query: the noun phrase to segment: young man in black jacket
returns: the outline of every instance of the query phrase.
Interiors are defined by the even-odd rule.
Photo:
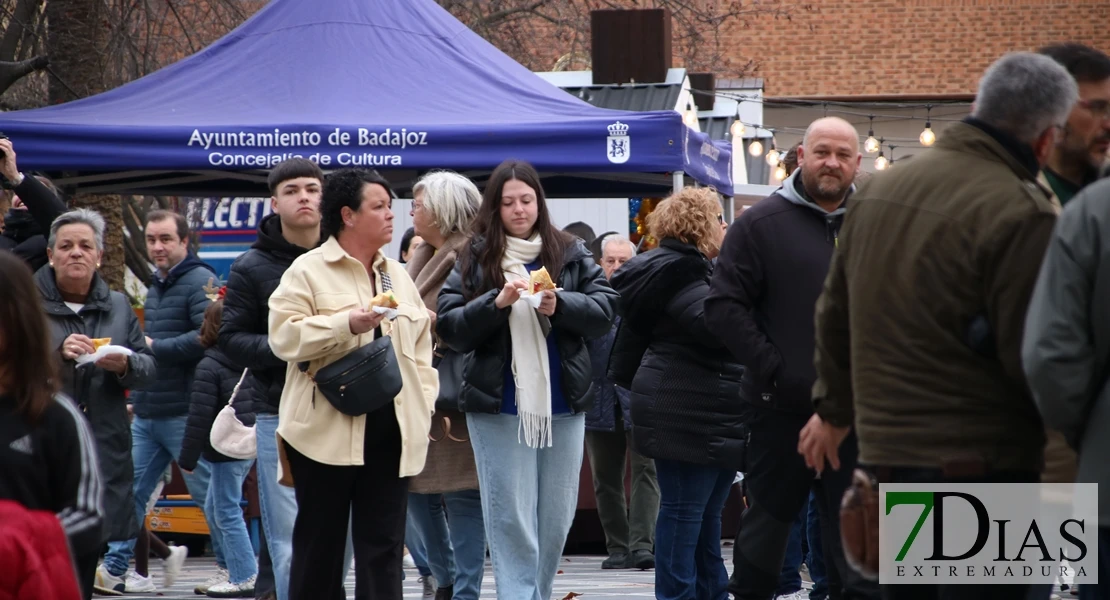
[[[319,210],[324,175],[317,165],[305,159],[290,159],[279,164],[271,171],[268,182],[272,195],[271,204],[274,214],[265,217],[258,227],[258,241],[232,264],[227,284],[223,321],[219,336],[219,348],[251,372],[242,387],[250,390],[256,415],[257,455],[257,475],[263,525],[279,600],[287,598],[292,555],[292,536],[297,507],[293,489],[277,484],[278,450],[275,436],[278,424],[278,406],[285,380],[287,364],[273,354],[268,341],[268,300],[288,268],[296,258],[319,244],[321,216]]]
[[[819,504],[831,598],[878,597],[874,586],[865,592],[846,567],[839,542],[838,507],[852,469],[826,470],[824,480],[816,480],[797,451],[799,433],[813,413],[810,393],[814,380],[814,308],[824,282],[861,157],[857,130],[844,120],[832,116],[811,123],[798,154],[799,168],[771,195],[744,212],[726,235],[705,307],[707,322],[745,368],[740,399],[747,404],[746,415],[751,432],[746,473],[748,503],[736,541],[729,591],[740,600],[768,600],[775,594],[791,529],[813,488]],[[854,453],[855,443],[843,445],[844,453]],[[842,462],[854,464],[855,456],[844,456]]]
[[[0,163],[0,174],[14,193],[12,205],[0,221],[3,225],[0,237],[0,251],[11,251],[27,263],[33,272],[47,264],[46,248],[47,244],[46,234],[54,220],[67,209],[66,205],[58,196],[52,188],[37,177],[24,175],[18,168],[14,149],[11,140],[0,137],[0,151],[4,156]]]

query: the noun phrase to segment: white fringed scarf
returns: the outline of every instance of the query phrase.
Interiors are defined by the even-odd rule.
[[[516,389],[516,401],[520,425],[517,439],[532,448],[552,447],[552,406],[549,356],[546,342],[534,308],[522,297],[511,306],[509,321],[511,336],[512,363],[511,367]],[[542,250],[542,240],[538,234],[527,240],[506,236],[506,246],[501,265],[507,281],[521,279],[528,283],[530,277],[525,265],[535,262]]]

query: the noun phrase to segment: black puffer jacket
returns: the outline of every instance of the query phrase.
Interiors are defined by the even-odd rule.
[[[67,209],[66,204],[34,176],[25,176],[23,182],[13,190],[26,206],[27,210],[9,210],[5,217],[4,230],[0,238],[0,250],[11,251],[30,265],[33,271],[37,271],[48,263],[46,252],[47,240],[46,236],[54,220]]]
[[[196,367],[186,428],[178,463],[179,467],[185,470],[194,470],[200,456],[211,462],[226,462],[235,460],[220,453],[213,449],[210,442],[210,433],[217,415],[227,403],[240,379],[243,369],[237,365],[218,348],[209,348]],[[237,418],[245,425],[251,426],[255,421],[250,399],[241,389],[233,404]]]
[[[743,424],[739,388],[743,369],[710,331],[703,314],[712,268],[709,261],[694,246],[666,238],[658,248],[633,258],[613,275],[612,284],[621,295],[622,322],[610,359],[609,377],[620,386],[630,387],[634,446],[643,456],[739,470],[742,466],[747,433]]]
[[[456,351],[466,353],[459,407],[463,412],[500,413],[503,395],[505,365],[511,351],[509,324],[510,308],[498,309],[493,302],[501,289],[492,289],[477,269],[466,287],[471,290],[487,290],[468,302],[464,298],[461,264],[460,260],[438,296],[436,332],[443,342]],[[551,323],[562,362],[562,389],[568,405],[574,413],[588,411],[592,398],[592,371],[586,340],[606,335],[616,315],[617,295],[608,284],[601,269],[581,241],[577,240],[568,247],[556,286],[561,287]],[[473,240],[469,250],[476,257],[484,245],[484,239]]]
[[[60,360],[62,392],[77,403],[88,420],[95,439],[102,483],[102,495],[106,541],[134,540],[139,531],[133,496],[133,467],[131,447],[131,430],[126,407],[128,401],[126,391],[140,388],[153,382],[156,377],[155,358],[146,343],[136,315],[124,295],[111,291],[100,275],[94,275],[91,290],[83,308],[76,314],[66,305],[57,286],[54,269],[46,265],[35,274],[35,281],[43,300],[50,327],[51,343],[61,356],[62,343],[70,334],[79,333],[91,338],[110,338],[113,345],[125,346],[134,352],[128,359],[128,370],[123,378],[94,365],[77,366],[75,361]]]
[[[225,353],[250,370],[243,388],[249,387],[255,410],[258,414],[276,415],[285,381],[286,363],[275,356],[270,348],[268,340],[268,299],[279,284],[282,276],[295,259],[309,250],[284,240],[279,215],[273,214],[263,219],[258,228],[258,239],[247,252],[240,256],[232,265],[227,283],[223,319],[219,335],[219,346]]]

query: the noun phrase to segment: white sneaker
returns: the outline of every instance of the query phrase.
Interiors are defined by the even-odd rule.
[[[188,549],[183,546],[170,546],[170,556],[163,560],[163,572],[164,586],[169,587],[173,586],[183,567],[188,554]]]
[[[422,598],[434,598],[437,591],[437,585],[435,579],[431,575],[426,577],[421,577],[417,580],[423,585],[423,591]]]
[[[775,596],[773,600],[808,600],[808,597],[804,591],[799,591],[794,593],[782,595]]]
[[[126,585],[123,577],[112,575],[107,569],[104,564],[99,564],[95,572],[94,587],[99,589],[122,594],[124,592]]]
[[[131,571],[126,574],[124,593],[153,593],[157,591],[152,579],[148,576],[145,577],[134,571]]]
[[[403,558],[403,567],[407,569],[415,569],[417,568],[414,560],[411,555],[406,553]]]
[[[210,587],[207,592],[207,597],[220,598],[253,598],[255,588],[256,576],[251,576],[249,579],[241,583],[232,583],[229,581],[221,582]]]
[[[215,585],[229,581],[229,574],[227,570],[222,568],[218,568],[216,573],[208,579],[194,588],[194,593],[198,595],[203,595],[207,594],[208,590]]]

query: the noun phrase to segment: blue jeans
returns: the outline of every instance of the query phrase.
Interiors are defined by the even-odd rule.
[[[805,520],[808,511],[804,505],[798,517],[793,525],[788,540],[783,563],[779,578],[778,588],[774,594],[779,595],[789,595],[801,590],[802,584],[800,569],[803,560],[802,549],[802,537],[805,532]]]
[[[242,508],[240,504],[243,496],[242,488],[253,461],[249,460],[235,460],[235,461],[211,463],[211,478],[204,512],[215,520],[217,527],[212,532],[212,537],[219,539],[225,553],[230,582],[235,583],[243,583],[257,574],[257,562],[247,530]]]
[[[810,576],[814,585],[810,595],[813,600],[824,600],[828,598],[829,592],[824,560],[823,543],[819,514],[817,506],[818,500],[815,493],[811,491],[808,506],[806,521],[806,533],[808,542],[809,552],[805,562],[808,566]]]
[[[476,460],[486,535],[489,544],[499,600],[549,600],[565,542],[574,518],[584,450],[585,413],[554,415],[552,426],[552,447],[535,449],[518,442],[519,416],[512,415],[467,413],[467,421]]]
[[[297,505],[293,488],[279,485],[277,472],[279,461],[276,433],[278,422],[278,416],[261,414],[256,416],[256,439],[257,453],[256,468],[262,524],[264,529],[273,568],[277,600],[288,600],[288,590],[292,559],[292,531],[297,512]]]
[[[721,552],[721,515],[735,476],[735,470],[725,470],[715,467],[656,458],[655,462],[660,492],[660,507],[656,528],[656,548],[655,591],[657,600],[728,600],[728,575]]]
[[[147,504],[164,472],[180,453],[186,425],[186,416],[160,419],[134,418],[131,425],[132,437],[132,458],[134,466],[134,476],[133,489],[136,515],[140,523],[144,521]],[[125,574],[134,555],[135,539],[111,542],[103,564],[111,574],[118,576]],[[192,499],[203,511],[208,492],[210,473],[210,464],[202,458],[191,475],[183,473],[186,486]],[[219,541],[214,535],[211,540],[217,563],[221,567],[226,567],[225,557]],[[215,523],[205,511],[205,518],[210,532],[216,528]]]
[[[293,488],[279,484],[277,474],[279,458],[276,434],[278,423],[278,415],[258,414],[255,425],[257,454],[256,465],[261,518],[272,562],[277,600],[289,600],[289,581],[292,563],[292,542],[293,528],[297,513],[297,503]],[[349,533],[344,564],[349,565],[354,552]]]
[[[429,567],[440,588],[453,585],[453,600],[478,600],[484,574],[485,552],[485,534],[480,493],[476,489],[442,494],[409,494],[408,518],[425,547]],[[446,513],[443,506],[446,502]]]
[[[411,518],[406,518],[406,522],[405,545],[408,550],[416,566],[418,572],[421,577],[427,577],[432,575],[432,571],[430,570],[424,544]],[[406,574],[402,570],[402,579],[406,579]]]

